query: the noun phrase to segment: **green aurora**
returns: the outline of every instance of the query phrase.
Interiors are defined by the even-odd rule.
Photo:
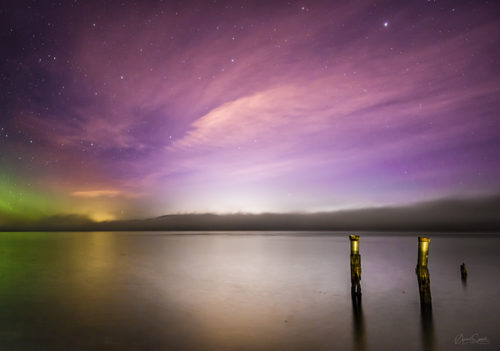
[[[5,175],[0,175],[0,225],[15,222],[23,222],[37,220],[55,214],[58,207],[58,201],[51,195],[32,189],[29,183],[12,178]]]

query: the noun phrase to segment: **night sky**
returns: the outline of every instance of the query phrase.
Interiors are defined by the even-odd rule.
[[[494,1],[209,1],[12,1],[2,1],[0,16],[0,224],[13,219],[29,220],[54,215],[82,215],[98,221],[156,216],[169,213],[327,211],[339,209],[404,204],[444,197],[487,195],[500,191],[500,5]]]

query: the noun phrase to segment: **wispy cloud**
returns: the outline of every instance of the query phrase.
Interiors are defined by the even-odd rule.
[[[113,190],[90,190],[86,191],[76,191],[72,193],[72,196],[87,198],[108,197],[115,197],[123,194],[119,191]]]

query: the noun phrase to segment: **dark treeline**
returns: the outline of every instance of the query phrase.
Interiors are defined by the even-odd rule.
[[[216,230],[333,230],[415,231],[419,230],[444,232],[448,231],[471,232],[500,231],[500,194],[490,197],[459,199],[445,199],[419,203],[407,206],[372,208],[315,213],[298,213],[230,214],[220,215],[212,214],[190,214],[168,215],[150,219],[101,222],[93,222],[86,217],[76,216],[56,216],[29,223],[14,223],[0,228],[4,231],[43,231],[146,231],[155,230],[190,231],[201,230],[205,231]]]

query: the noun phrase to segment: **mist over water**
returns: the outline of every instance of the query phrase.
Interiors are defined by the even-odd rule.
[[[416,350],[496,349],[500,306],[500,285],[496,279],[500,272],[500,238],[496,236],[447,236],[431,237],[428,263],[432,296],[432,311],[426,314],[421,311],[415,266],[417,262],[417,236],[384,236],[379,233],[361,233],[360,252],[362,259],[362,304],[352,304],[348,233],[276,232],[199,233],[130,232],[48,233],[0,233],[0,348],[10,350],[89,350],[384,350],[393,349]],[[475,332],[489,340],[490,345],[455,345],[456,336],[471,337]],[[469,274],[466,283],[461,280],[460,265],[466,263]]]

